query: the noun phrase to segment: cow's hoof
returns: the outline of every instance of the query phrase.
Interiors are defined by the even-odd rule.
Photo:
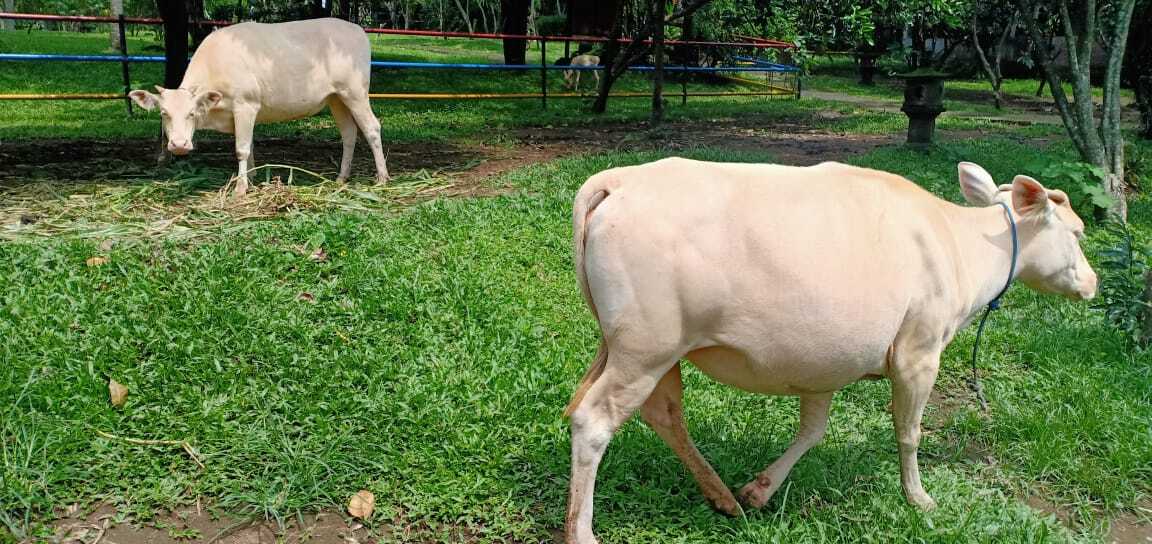
[[[744,516],[744,512],[738,501],[729,494],[729,496],[717,499],[713,498],[709,499],[715,509],[720,512],[728,516],[737,518]]]
[[[739,501],[746,506],[755,509],[762,508],[769,500],[773,494],[776,486],[772,486],[770,481],[766,484],[761,482],[761,477],[745,485],[739,492]]]
[[[925,493],[920,493],[918,494],[909,494],[907,497],[908,502],[922,511],[929,512],[937,508],[937,502]]]

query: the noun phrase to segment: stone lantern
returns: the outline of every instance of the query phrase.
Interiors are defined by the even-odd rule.
[[[901,110],[909,117],[909,125],[906,143],[914,145],[928,145],[933,143],[936,117],[945,110],[943,103],[944,81],[948,74],[924,70],[920,70],[895,76],[905,80],[904,100]]]

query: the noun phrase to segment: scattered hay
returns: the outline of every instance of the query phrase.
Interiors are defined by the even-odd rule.
[[[242,197],[231,195],[235,179],[214,191],[210,188],[218,182],[218,175],[191,168],[181,170],[168,180],[158,181],[137,179],[87,183],[35,182],[0,190],[0,240],[17,241],[44,237],[67,236],[91,239],[150,239],[187,240],[203,236],[227,234],[243,227],[245,222],[270,219],[300,212],[322,210],[363,211],[391,211],[439,196],[459,194],[461,182],[452,175],[424,170],[394,178],[387,186],[342,184],[310,171],[283,165],[265,165],[252,170],[250,178],[254,184],[250,193]],[[265,179],[259,184],[260,171]]]

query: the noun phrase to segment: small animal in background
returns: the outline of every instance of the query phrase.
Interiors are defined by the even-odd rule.
[[[570,66],[599,66],[600,58],[594,55],[583,54],[572,57],[569,63]],[[582,70],[564,70],[564,77],[565,87],[571,90],[579,91],[580,74]],[[592,72],[595,77],[597,84],[599,84],[599,71],[595,70]]]

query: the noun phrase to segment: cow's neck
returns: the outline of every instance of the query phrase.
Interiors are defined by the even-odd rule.
[[[1007,281],[1012,262],[1012,240],[1011,229],[1004,208],[998,205],[978,208],[950,205],[945,209],[949,216],[958,253],[956,263],[960,293],[960,303],[966,317],[988,304],[1004,287]],[[1020,264],[1018,254],[1015,272],[1019,274]]]

